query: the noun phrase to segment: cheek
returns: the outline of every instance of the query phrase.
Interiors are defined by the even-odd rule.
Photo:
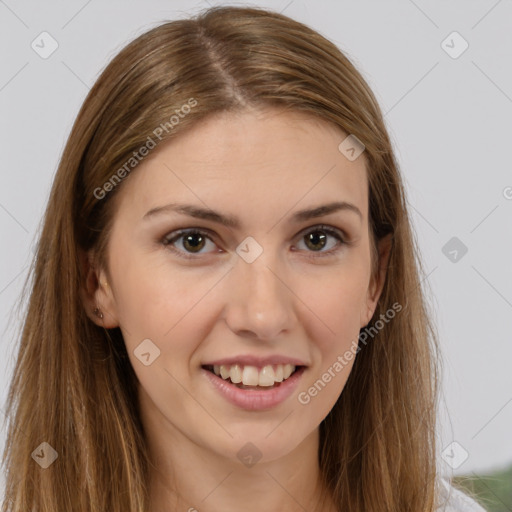
[[[335,269],[322,279],[317,281],[309,280],[304,282],[298,295],[303,299],[313,314],[311,316],[312,320],[309,325],[311,339],[316,340],[319,347],[323,352],[331,353],[342,348],[351,342],[354,337],[358,335],[360,327],[360,315],[365,303],[368,284],[368,272],[363,265],[348,265]]]
[[[130,357],[143,340],[150,339],[160,350],[160,361],[168,368],[175,367],[177,362],[190,355],[212,327],[209,323],[212,308],[210,291],[219,279],[219,275],[214,275],[210,272],[203,275],[195,270],[174,267],[161,262],[154,264],[148,263],[150,258],[132,256],[119,261],[119,265],[111,273],[116,284],[115,291],[115,308]]]
[[[344,388],[353,366],[357,352],[360,323],[360,316],[361,306],[366,295],[365,278],[365,273],[354,272],[349,275],[338,274],[336,278],[332,278],[329,285],[324,288],[322,292],[310,295],[310,300],[317,318],[312,320],[309,325],[309,338],[314,341],[312,350],[317,353],[314,358],[318,363],[312,370],[310,374],[299,391],[297,398],[300,408],[304,407],[309,417],[313,418],[318,422],[322,421],[332,409]]]

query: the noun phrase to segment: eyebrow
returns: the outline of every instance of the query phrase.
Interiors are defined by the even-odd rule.
[[[240,222],[236,217],[222,214],[211,209],[199,207],[194,205],[171,203],[163,206],[152,208],[143,216],[143,220],[147,220],[163,214],[176,213],[187,215],[194,218],[213,221],[230,228],[237,229],[240,227]],[[324,216],[340,211],[352,212],[358,215],[362,219],[363,217],[361,212],[357,206],[351,203],[343,201],[329,203],[312,208],[299,211],[293,214],[291,221],[296,223]]]

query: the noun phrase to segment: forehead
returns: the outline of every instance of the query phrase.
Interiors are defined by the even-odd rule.
[[[260,217],[282,214],[297,204],[298,208],[313,204],[343,200],[355,203],[366,218],[367,212],[367,182],[364,153],[354,161],[350,161],[337,147],[348,135],[332,124],[304,113],[267,109],[217,114],[199,122],[189,130],[158,146],[127,179],[120,191],[120,208],[125,214],[141,216],[151,208],[179,200],[233,213],[242,211]]]

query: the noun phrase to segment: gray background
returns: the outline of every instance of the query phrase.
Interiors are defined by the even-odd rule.
[[[414,224],[426,271],[424,284],[430,288],[445,364],[439,433],[441,466],[446,473],[480,473],[512,463],[512,375],[509,368],[512,357],[512,176],[509,152],[512,141],[512,4],[511,0],[468,1],[315,1],[287,0],[249,4],[270,7],[312,26],[338,45],[359,69],[373,89],[383,109],[405,181]],[[25,277],[34,241],[63,146],[82,101],[103,67],[128,41],[162,21],[186,16],[215,3],[175,1],[48,1],[0,0],[0,133],[1,155],[0,216],[1,254],[0,281],[0,322],[1,332],[0,399],[3,406],[16,352],[15,331],[21,319],[11,313]],[[42,46],[40,34],[45,30],[58,42],[58,49],[45,60],[30,47],[33,41]],[[451,34],[456,30],[470,46],[460,55],[464,42]],[[1,447],[5,438],[5,427],[0,433]],[[468,249],[462,256],[461,243]]]

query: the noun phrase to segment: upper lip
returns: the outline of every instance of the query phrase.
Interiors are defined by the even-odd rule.
[[[304,362],[296,358],[282,355],[275,355],[263,357],[262,356],[246,355],[242,355],[238,356],[233,356],[215,360],[204,363],[202,366],[214,366],[239,364],[245,366],[249,365],[261,368],[268,365],[287,364],[291,364],[295,366],[307,366]]]

